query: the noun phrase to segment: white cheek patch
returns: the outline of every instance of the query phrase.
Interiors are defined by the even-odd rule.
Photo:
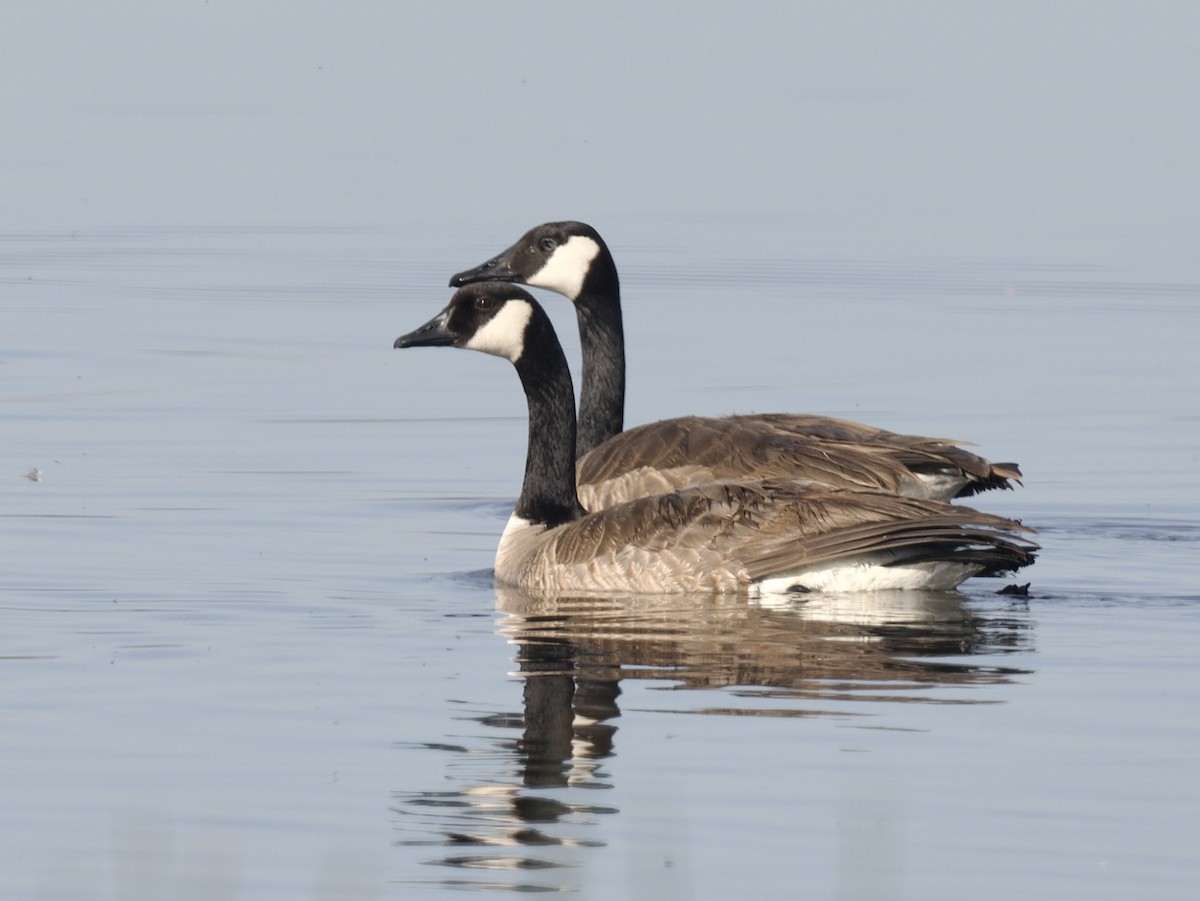
[[[509,300],[486,324],[477,331],[464,346],[471,349],[507,358],[515,364],[522,355],[524,348],[524,334],[533,312],[533,308],[528,302],[521,300]]]
[[[578,296],[592,262],[600,251],[600,246],[596,241],[586,236],[574,235],[556,249],[544,266],[527,281],[528,285],[544,288],[561,294],[574,301]]]

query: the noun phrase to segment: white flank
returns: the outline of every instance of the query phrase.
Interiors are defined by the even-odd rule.
[[[527,281],[528,285],[547,289],[562,294],[573,301],[578,297],[590,266],[600,250],[599,244],[589,237],[574,235],[556,249],[544,266]]]
[[[515,364],[522,355],[524,348],[524,333],[533,312],[532,306],[524,299],[508,300],[496,314],[466,342],[465,347],[506,358]]]
[[[754,586],[762,594],[782,593],[797,587],[812,591],[845,592],[901,590],[950,591],[980,570],[978,565],[944,561],[934,561],[912,564],[883,565],[866,557],[856,561],[848,561],[807,568],[796,573],[766,578]]]

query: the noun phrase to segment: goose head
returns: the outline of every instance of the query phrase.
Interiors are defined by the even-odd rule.
[[[530,230],[507,250],[477,266],[459,273],[451,278],[450,286],[459,287],[487,280],[514,282],[554,291],[575,302],[584,291],[589,279],[610,276],[615,280],[615,267],[603,240],[595,229],[584,223],[573,221],[544,223]]]
[[[547,289],[566,296],[574,304],[582,351],[582,382],[579,407],[578,452],[581,456],[623,430],[625,379],[625,353],[619,279],[614,259],[596,229],[579,221],[547,222],[528,231],[510,248],[474,268],[458,273],[449,282],[455,288],[487,280],[514,283]]]
[[[426,346],[451,346],[475,350],[506,358],[516,364],[525,352],[527,330],[537,308],[536,302],[527,292],[515,286],[494,281],[467,285],[456,292],[445,309],[428,322],[411,332],[396,339],[394,348]]]
[[[514,366],[527,396],[529,437],[525,479],[514,514],[523,523],[539,523],[547,527],[571,521],[585,515],[577,496],[575,477],[576,422],[572,382],[568,365],[549,318],[533,298],[523,289],[506,283],[492,281],[469,285],[457,290],[444,310],[424,325],[395,340],[394,347],[449,346],[475,350],[508,359]]]

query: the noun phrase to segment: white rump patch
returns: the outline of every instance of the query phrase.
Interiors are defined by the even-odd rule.
[[[539,271],[526,281],[531,286],[543,288],[559,293],[574,301],[579,294],[592,262],[600,251],[600,244],[587,236],[573,235],[563,244],[559,246]]]
[[[507,358],[515,364],[522,355],[524,348],[524,334],[533,312],[533,308],[527,301],[520,299],[507,300],[503,307],[481,328],[476,332],[464,346],[471,349]]]

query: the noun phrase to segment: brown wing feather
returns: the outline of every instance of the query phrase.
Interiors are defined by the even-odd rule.
[[[969,481],[955,496],[964,497],[987,490],[1012,488],[1011,482],[1020,483],[1022,475],[1017,463],[994,463],[959,446],[966,442],[891,432],[857,422],[807,414],[755,414],[728,418],[742,424],[752,422],[767,424],[787,434],[854,445],[891,449],[897,455],[892,459],[916,473],[924,473],[949,466],[959,468]]]
[[[1011,520],[935,501],[825,489],[805,490],[776,483],[758,483],[715,483],[617,505],[556,529],[538,551],[529,571],[532,580],[563,567],[600,574],[610,582],[597,587],[655,590],[643,583],[662,577],[663,582],[698,590],[715,588],[726,590],[775,574],[859,554],[900,550],[912,557],[940,558],[957,550],[984,549],[1006,570],[1031,562],[1033,546],[1015,534],[1027,529]]]
[[[695,474],[703,474],[702,481],[784,479],[808,480],[829,486],[894,493],[920,490],[916,478],[887,448],[853,446],[785,432],[768,423],[745,419],[686,417],[637,426],[609,440],[582,458],[577,471],[580,486],[598,485],[611,480],[621,480],[635,473],[664,472],[675,488],[698,484]]]
[[[1009,487],[1009,480],[1019,479],[1020,472],[1013,464],[994,464],[945,440],[902,435],[843,420],[795,414],[773,414],[757,416],[682,417],[639,426],[613,437],[582,458],[577,469],[581,498],[588,509],[600,509],[625,499],[711,481],[775,479],[809,481],[832,487],[921,496],[928,491],[917,476],[957,469],[965,485],[956,494],[962,497],[989,488]]]
[[[968,508],[919,499],[895,497],[872,497],[843,493],[781,505],[782,516],[763,526],[754,540],[743,547],[743,562],[752,580],[804,566],[834,561],[849,556],[886,551],[902,552],[906,562],[939,559],[965,560],[972,551],[986,550],[985,555],[973,554],[973,561],[986,562],[985,571],[1011,570],[1032,562],[1032,551],[1037,547],[1017,533],[1033,531],[1014,521]],[[803,540],[799,542],[793,539],[798,523]]]

